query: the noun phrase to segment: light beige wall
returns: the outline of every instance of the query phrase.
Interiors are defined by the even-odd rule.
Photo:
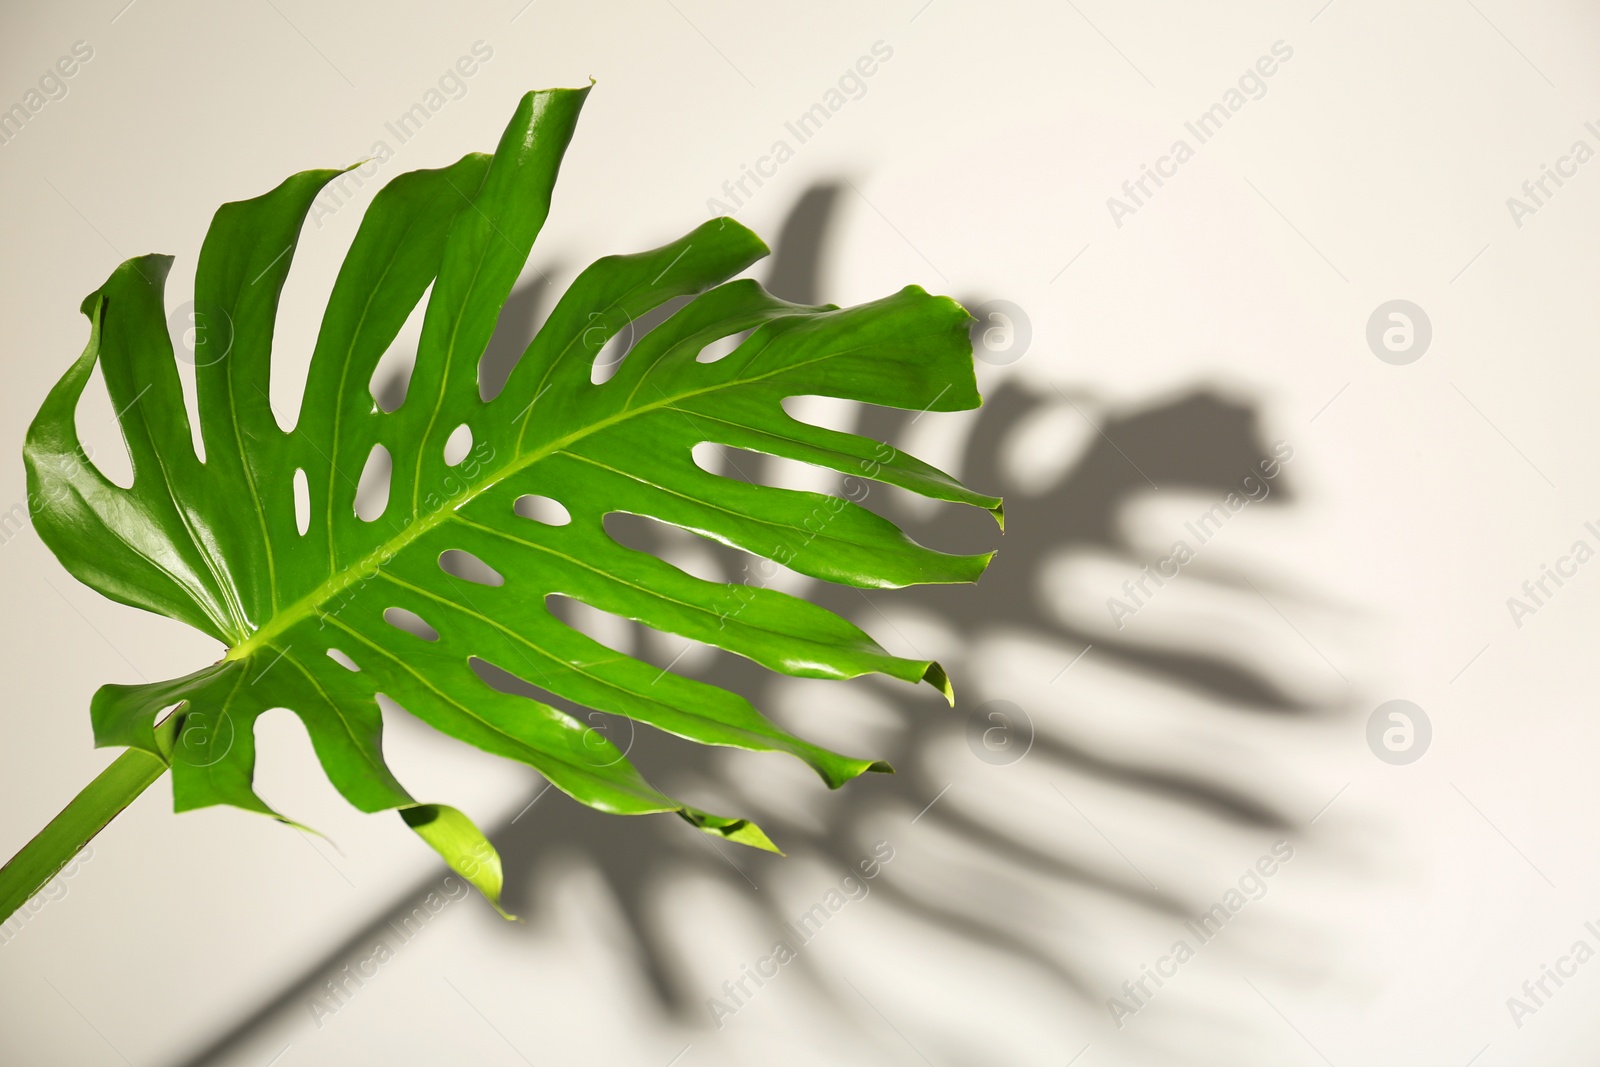
[[[87,337],[76,304],[124,257],[156,250],[177,255],[168,303],[178,304],[214,205],[262,192],[294,169],[352,163],[389,140],[397,173],[489,147],[522,90],[597,80],[535,259],[561,284],[595,256],[659,244],[703,220],[713,199],[881,40],[893,56],[737,213],[770,236],[812,182],[846,179],[823,260],[822,295],[843,304],[908,284],[1024,308],[1033,339],[1015,363],[979,366],[986,390],[1013,386],[1043,405],[1004,452],[1014,486],[1040,485],[1101,445],[1099,431],[1202,389],[1258,410],[1264,439],[1292,443],[1293,504],[1245,508],[1186,573],[1117,630],[1104,604],[1216,497],[1163,487],[1127,501],[1113,546],[1041,551],[1036,590],[1053,624],[970,623],[878,597],[856,617],[886,642],[939,649],[960,663],[964,708],[1003,698],[1025,707],[1041,739],[1080,746],[1120,771],[1033,753],[1006,767],[978,759],[935,701],[861,685],[775,684],[765,696],[780,717],[830,736],[900,744],[897,705],[933,721],[904,783],[867,783],[847,832],[814,782],[754,755],[721,758],[703,796],[745,796],[795,836],[822,825],[848,855],[892,842],[884,879],[718,1031],[705,1004],[841,874],[805,845],[786,862],[711,852],[670,819],[646,820],[618,844],[581,845],[612,826],[550,796],[507,826],[542,787],[528,775],[396,720],[390,747],[407,781],[529,841],[541,866],[520,872],[527,926],[506,927],[474,898],[450,904],[335,1015],[318,1018],[306,986],[365,956],[374,926],[438,875],[397,819],[354,815],[325,784],[299,726],[283,712],[263,722],[261,791],[343,849],[233,810],[172,816],[163,785],[140,800],[0,949],[0,1060],[8,1064],[881,1063],[1580,1064],[1593,1054],[1600,964],[1585,966],[1519,1026],[1505,1003],[1600,922],[1593,776],[1600,565],[1584,567],[1519,626],[1506,602],[1600,522],[1595,405],[1600,161],[1591,161],[1520,221],[1506,203],[1581,140],[1600,151],[1600,15],[1576,2],[960,3],[741,5],[696,0],[354,5],[97,0],[93,5],[8,4],[0,18],[0,106],[10,106],[79,40],[94,54],[0,153],[1,512],[24,497],[19,445],[33,410]],[[97,684],[183,674],[220,653],[206,638],[100,599],[65,575],[29,529],[0,543],[0,666],[9,684],[0,750],[0,854],[16,849],[111,757],[90,748],[86,703]],[[1296,850],[1261,897],[1118,1030],[1105,1002],[1184,934],[1182,919],[1139,904],[1147,887],[1201,912],[1281,837]],[[285,300],[274,401],[291,406],[327,288],[359,216],[355,205],[308,226]],[[1305,717],[1257,714],[1106,653],[1121,643],[1241,662],[1323,710]],[[1136,770],[1164,769],[1265,799],[1286,821],[1278,830],[1154,794]],[[1424,708],[1434,735],[1422,760],[1393,767],[1367,748],[1368,715],[1395,697]],[[1408,366],[1381,362],[1365,339],[1369,315],[1393,299],[1414,301],[1431,319],[1432,346]],[[493,58],[403,147],[384,129],[479,40]],[[1279,41],[1293,53],[1205,145],[1185,129]],[[1029,841],[1085,875],[1066,880],[954,833],[940,808]],[[1130,215],[1106,203],[1182,137],[1195,155]],[[959,467],[968,420],[928,417],[916,447]],[[667,1014],[640,965],[636,929],[650,931],[685,1014]],[[117,442],[104,396],[85,405],[83,431],[112,465]],[[575,845],[540,852],[541,818]]]

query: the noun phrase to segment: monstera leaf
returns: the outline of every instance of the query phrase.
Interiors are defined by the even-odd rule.
[[[885,764],[820,748],[774,725],[741,696],[616,652],[561,621],[548,604],[556,596],[738,654],[785,675],[844,679],[875,672],[952,691],[937,663],[893,657],[853,624],[804,600],[758,586],[705,581],[610,537],[603,522],[611,512],[650,517],[827,581],[868,588],[976,580],[990,556],[933,552],[850,499],[763,486],[707,473],[690,454],[702,442],[778,456],[1001,513],[999,502],[884,444],[793,420],[782,401],[810,393],[904,408],[950,411],[978,406],[964,309],[915,287],[852,309],[791,305],[738,275],[768,250],[734,220],[717,218],[655,251],[599,259],[572,283],[494,398],[483,398],[478,368],[502,308],[547,214],[556,174],[588,89],[528,93],[493,153],[395,177],[370,204],[328,299],[295,429],[281,429],[268,402],[275,315],[306,212],[337,170],[303,171],[262,196],[220,208],[201,248],[195,286],[195,374],[203,458],[196,456],[166,323],[163,288],[170,257],[130,259],[81,305],[92,326],[88,348],[50,393],[27,435],[25,454],[35,529],[73,576],[113,599],[188,623],[227,646],[219,661],[173,681],[102,686],[91,704],[96,744],[129,747],[159,771],[170,764],[178,810],[223,804],[276,815],[253,789],[255,718],[280,707],[298,714],[333,785],[360,811],[394,810],[494,901],[500,863],[484,838],[458,810],[416,802],[383,761],[380,693],[446,734],[530,766],[579,802],[616,814],[675,812],[703,831],[767,850],[775,847],[752,822],[696,810],[656,791],[602,733],[545,702],[490,687],[480,667],[491,664],[549,695],[705,744],[786,753],[807,762],[831,788]],[[117,413],[134,471],[131,489],[114,485],[88,461],[74,428],[75,407],[97,364]],[[416,363],[401,405],[382,411],[369,385],[378,363],[426,292]],[[603,345],[650,310],[678,297],[693,297],[634,343],[614,376],[595,385],[591,369]],[[392,464],[386,505],[370,522],[355,512],[358,481],[376,449]],[[701,361],[708,344],[752,330],[728,356]]]

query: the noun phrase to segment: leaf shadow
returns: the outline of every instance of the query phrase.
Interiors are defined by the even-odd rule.
[[[878,633],[880,605],[938,622],[968,644],[998,630],[1032,631],[1069,652],[1087,645],[1123,671],[1286,723],[1328,715],[1330,707],[1286,692],[1240,657],[1114,640],[1066,624],[1041,592],[1040,567],[1066,547],[1129,549],[1117,522],[1120,507],[1149,483],[1207,493],[1227,490],[1265,452],[1254,406],[1205,387],[1104,419],[1084,454],[1043,490],[1018,492],[1003,458],[1010,433],[1050,400],[1009,378],[990,391],[974,420],[961,461],[963,482],[1007,497],[1006,533],[997,539],[991,517],[971,509],[907,510],[894,499],[872,501],[915,539],[946,550],[973,551],[999,545],[1000,553],[978,587],[922,587],[869,594],[813,583],[805,595]],[[1116,987],[1100,969],[1007,917],[1036,906],[1006,872],[1023,872],[1080,900],[1115,902],[1154,928],[1174,928],[1207,902],[1182,888],[1159,888],[1136,871],[1081,849],[1060,849],[952,802],[937,803],[950,784],[939,755],[964,746],[977,711],[966,701],[954,712],[891,683],[857,680],[890,715],[871,754],[895,765],[895,776],[866,775],[792,819],[729,773],[730,753],[679,742],[643,727],[633,732],[630,759],[671,793],[705,791],[732,813],[754,816],[789,855],[832,872],[853,869],[867,848],[859,828],[911,817],[921,832],[935,833],[980,868],[950,860],[939,878],[878,880],[871,894],[900,917],[1005,957],[1048,989],[1094,1010]],[[536,876],[578,859],[601,878],[626,926],[628,948],[662,1011],[684,1026],[713,1029],[706,1000],[723,992],[698,985],[654,899],[661,878],[686,869],[729,888],[761,926],[777,931],[796,917],[774,895],[757,888],[780,876],[782,859],[718,843],[667,820],[603,816],[555,792],[534,792],[518,816],[489,831],[505,865],[508,909],[533,919],[540,915]],[[1176,805],[1217,826],[1263,836],[1307,835],[1314,829],[1278,795],[1198,769],[1109,756],[1070,737],[1041,731],[1031,740],[1030,765]],[[823,182],[802,195],[782,228],[765,279],[775,295],[806,304],[825,300],[823,267],[843,184]],[[398,898],[395,906],[315,961],[269,1001],[182,1062],[190,1067],[222,1062],[286,1013],[298,1010],[338,963],[407,914],[437,882],[436,874]],[[484,362],[485,382],[503,382],[534,329],[549,288],[538,281],[515,290]],[[783,974],[797,973],[844,1026],[873,1031],[846,977],[807,952]],[[761,708],[779,680],[737,656],[717,655],[693,675],[750,697]],[[893,442],[903,439],[917,413],[863,408],[857,432]],[[1153,1032],[1167,1063],[1200,1055],[1190,1042]],[[1290,507],[1296,495],[1287,479],[1268,507]],[[726,572],[736,574],[742,557],[728,550],[720,554]],[[1066,923],[1070,932],[1093,926],[1095,911]],[[642,527],[631,534],[646,543],[660,532]],[[778,756],[734,753],[737,760],[777,760]],[[1243,574],[1221,573],[1216,581],[1243,583]]]

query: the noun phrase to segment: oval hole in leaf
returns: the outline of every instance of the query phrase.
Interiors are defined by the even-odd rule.
[[[561,594],[549,594],[544,601],[551,614],[566,625],[603,645],[624,655],[632,655],[636,643],[635,636],[640,627],[633,621],[593,607],[574,598]]]
[[[649,517],[620,511],[606,514],[603,519],[605,533],[623,547],[651,554],[672,562],[677,552],[686,548],[709,555],[712,565],[719,567],[722,574],[738,574],[754,556],[695,532]]]
[[[787,396],[780,402],[786,413],[797,421],[824,428],[844,432],[856,432],[863,406],[855,401],[836,397],[811,394]]]
[[[698,536],[681,531],[676,532],[684,536],[673,536],[653,550],[653,554],[664,561],[692,576],[705,581],[721,583],[727,581],[730,572],[719,558],[718,549],[726,548]],[[735,550],[727,550],[720,554],[726,556]]]
[[[691,455],[696,465],[708,473],[748,483],[783,489],[831,494],[859,500],[866,491],[866,473],[871,464],[863,463],[859,474],[847,483],[845,474],[811,463],[710,442],[702,442],[693,447]]]
[[[702,363],[711,363],[722,359],[730,354],[754,332],[753,328],[712,341],[703,347],[696,357],[696,361]]]
[[[568,626],[608,649],[651,665],[663,673],[671,672],[680,676],[688,676],[705,670],[717,657],[721,650],[709,645],[674,634],[658,631],[635,621],[592,606],[578,599],[557,593],[546,596],[546,605],[553,616]],[[730,594],[721,609],[736,613],[740,601]]]
[[[478,557],[464,550],[450,549],[441,553],[438,562],[441,570],[454,577],[485,586],[502,586],[505,580],[501,574]]]
[[[725,446],[709,441],[701,441],[692,447],[691,456],[695,464],[706,473],[728,477],[736,477],[736,474],[727,459]],[[750,480],[745,477],[738,480]]]
[[[390,454],[382,444],[375,444],[370,452],[358,483],[354,504],[355,513],[361,520],[369,522],[374,521],[383,514],[389,501],[392,460]]]
[[[646,628],[643,632],[646,638],[644,648],[637,657],[661,669],[664,673],[669,671],[680,676],[693,676],[705,672],[722,651],[713,646],[678,635]],[[737,600],[717,610],[733,611],[737,609]]]
[[[514,503],[514,510],[517,515],[546,525],[557,526],[565,526],[571,522],[570,514],[564,505],[550,497],[532,494],[520,496]]]
[[[580,341],[580,347],[585,351],[596,353],[590,371],[591,383],[602,384],[614,375],[638,341],[691,300],[691,296],[685,295],[672,298],[643,313],[636,319],[627,319],[597,349],[596,344],[611,326],[604,317],[597,315],[592,317]]]
[[[434,628],[417,614],[407,609],[399,607],[390,607],[384,611],[383,617],[386,622],[400,630],[427,641],[437,641],[440,635]]]
[[[305,471],[297,468],[293,477],[292,485],[296,527],[299,534],[304,536],[309,528],[310,516],[310,502],[308,481]]]
[[[637,328],[636,324],[630,321],[607,340],[596,355],[591,366],[591,382],[598,385],[607,381],[614,375],[633,346]],[[595,328],[600,328],[597,319]]]
[[[551,695],[527,682],[519,676],[477,656],[469,656],[469,666],[479,679],[495,691],[508,695],[526,697],[554,705],[561,702],[550,699]]]
[[[455,466],[465,459],[471,449],[474,437],[468,424],[463,423],[455,429],[445,443],[443,451],[443,458],[446,466]]]
[[[327,651],[327,655],[336,662],[348,670],[355,672],[359,672],[360,668],[351,657],[339,649],[329,648]]]
[[[651,518],[615,511],[604,518],[604,525],[607,535],[624,547],[652,555],[693,577],[709,582],[761,583],[756,574],[768,573],[771,568],[786,570],[752,555],[681,528]]]

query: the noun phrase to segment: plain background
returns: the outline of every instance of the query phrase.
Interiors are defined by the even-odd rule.
[[[330,1019],[313,1017],[313,985],[362,953],[361,936],[440,872],[393,816],[358,817],[328,787],[291,715],[263,721],[261,791],[341,849],[238,811],[172,815],[164,783],[122,815],[52,899],[0,948],[0,1059],[9,1064],[666,1063],[968,1063],[1579,1064],[1593,1054],[1600,964],[1584,965],[1518,1026],[1506,1004],[1598,922],[1593,649],[1600,566],[1584,567],[1518,627],[1506,604],[1600,520],[1594,411],[1600,162],[1588,162],[1519,224],[1506,203],[1581,140],[1600,150],[1600,14],[1578,2],[1308,0],[1303,3],[821,3],[785,9],[710,0],[355,5],[117,1],[80,5],[9,4],[0,19],[0,106],[14,103],[79,40],[94,56],[0,153],[5,388],[0,399],[0,506],[25,500],[19,449],[29,418],[88,336],[76,306],[124,256],[175,253],[168,305],[180,304],[213,207],[264,191],[293,170],[358,161],[478,41],[493,56],[388,164],[390,174],[490,148],[522,91],[597,79],[534,258],[559,283],[598,255],[655,246],[703,221],[708,204],[880,40],[893,56],[737,213],[770,238],[816,182],[841,187],[818,276],[823,299],[854,303],[914,282],[967,299],[1012,301],[1032,325],[1021,359],[979,369],[982,386],[1033,397],[1037,413],[1008,448],[1016,487],[1042,483],[1101,442],[1098,430],[1199,390],[1257,412],[1263,439],[1292,443],[1292,503],[1241,512],[1206,564],[1253,574],[1258,593],[1196,570],[1133,619],[1138,640],[1251,663],[1326,710],[1297,720],[1235,714],[1225,702],[1165,689],[1097,649],[1049,682],[1082,648],[1000,620],[980,633],[881,599],[856,617],[882,639],[964,651],[963,698],[1017,701],[1043,737],[1067,735],[1128,765],[1165,763],[1272,799],[1288,829],[1204,815],[1123,779],[1056,773],[1041,755],[1001,768],[974,758],[958,729],[919,750],[915,789],[870,793],[842,852],[893,842],[881,883],[719,1031],[704,1002],[768,950],[777,924],[815,903],[841,873],[802,850],[772,863],[689,844],[649,871],[642,898],[620,901],[605,870],[629,869],[631,843],[551,855],[514,890],[528,923],[509,927],[473,898],[451,905]],[[91,749],[86,703],[99,683],[181,675],[221,654],[212,641],[79,588],[27,529],[0,544],[0,661],[9,686],[0,772],[0,852],[10,855],[113,755]],[[1105,600],[1212,501],[1161,487],[1118,514],[1130,551],[1044,554],[1038,587],[1082,633],[1106,626]],[[1180,918],[1136,906],[1143,884],[1179,892],[1198,913],[1280,838],[1297,849],[1265,893],[1120,1030],[1105,1003],[1183,933]],[[396,722],[389,747],[412,788],[502,827],[540,791],[532,775]],[[355,205],[307,227],[285,299],[274,400],[291,410],[323,294],[360,213]],[[1106,202],[1155,161],[1277,41],[1294,53],[1213,139],[1119,227]],[[930,801],[995,833],[1021,832],[1105,875],[1097,892],[997,860],[918,813]],[[772,690],[827,735],[872,739],[896,723],[877,687]],[[744,790],[804,825],[822,788],[761,756],[732,754],[708,792]],[[1389,766],[1366,747],[1367,716],[1392,698],[1414,700],[1432,720],[1432,747],[1413,765]],[[1426,309],[1432,346],[1405,367],[1379,361],[1365,340],[1372,310],[1400,298]],[[929,420],[918,437],[934,460],[959,469],[962,419]],[[111,466],[117,441],[103,396],[80,420]],[[643,935],[671,965],[674,1009],[639,962]],[[690,831],[662,817],[624,831],[649,847]],[[515,825],[537,833],[559,798],[544,798]],[[949,714],[926,692],[903,699],[929,720]]]

